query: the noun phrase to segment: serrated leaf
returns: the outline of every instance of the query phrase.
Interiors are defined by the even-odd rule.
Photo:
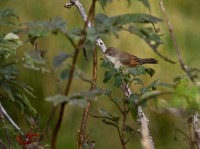
[[[157,49],[159,45],[163,43],[160,37],[160,35],[156,34],[152,28],[145,28],[137,27],[132,25],[130,26],[129,27],[129,32],[134,34],[141,38],[153,49]]]
[[[50,34],[55,34],[59,32],[66,33],[66,22],[59,17],[54,17],[56,18],[53,18],[49,21],[45,21],[29,22],[25,23],[25,26],[29,29],[26,29],[29,39],[33,45],[34,43],[37,38],[44,37]]]
[[[53,57],[52,64],[54,68],[56,68],[62,65],[64,61],[71,57],[72,56],[62,51],[60,52],[56,55]]]
[[[115,16],[109,17],[104,14],[98,14],[96,17],[96,21],[97,25],[100,24],[98,25],[110,26],[108,25],[112,26],[116,26],[125,25],[133,23],[157,23],[161,21],[163,21],[159,18],[151,15],[139,13],[134,13],[136,14],[127,14]]]

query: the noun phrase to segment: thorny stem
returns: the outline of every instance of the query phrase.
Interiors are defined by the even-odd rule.
[[[162,0],[160,0],[160,7],[163,14],[165,18],[169,32],[174,46],[179,62],[180,65],[182,69],[188,76],[193,83],[194,83],[194,79],[191,74],[190,71],[189,71],[187,66],[184,62],[181,56],[181,55],[176,39],[174,34],[173,27],[167,16],[165,8]]]

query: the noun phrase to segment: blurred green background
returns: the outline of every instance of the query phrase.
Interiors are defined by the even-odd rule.
[[[199,68],[200,60],[200,40],[199,38],[200,30],[198,26],[200,26],[200,0],[195,0],[191,1],[187,0],[185,1],[178,0],[174,1],[166,1],[164,2],[168,16],[174,28],[174,32],[183,58],[188,66]],[[120,37],[117,40],[113,35],[109,35],[103,39],[107,46],[113,46],[141,57],[154,57],[159,61],[159,65],[152,66],[156,71],[155,75],[151,78],[147,76],[143,78],[146,86],[152,81],[158,79],[164,82],[172,83],[173,78],[183,73],[179,65],[166,24],[162,22],[156,25],[160,28],[163,38],[164,43],[157,49],[164,55],[177,62],[175,65],[168,63],[156,55],[148,45],[141,39],[126,32],[119,32]],[[59,16],[67,21],[67,28],[70,30],[75,27],[83,27],[83,21],[76,7],[69,9],[63,8],[66,1],[60,0],[55,1],[41,0],[0,0],[0,8],[6,7],[14,9],[16,13],[20,18],[20,22],[49,20],[55,16]],[[163,149],[169,149],[189,148],[186,141],[182,135],[178,135],[180,141],[175,141],[174,137],[176,128],[181,130],[188,134],[187,119],[182,118],[175,115],[164,113],[159,113],[151,102],[143,109],[150,120],[150,127],[151,133],[154,139],[156,148]],[[41,72],[21,68],[19,78],[34,88],[37,99],[32,99],[31,102],[38,112],[40,117],[40,122],[41,128],[44,128],[49,117],[53,105],[45,101],[44,98],[55,94],[64,90],[66,82],[57,82],[51,73],[42,74]],[[82,108],[71,106],[66,106],[64,120],[59,135],[57,145],[58,149],[75,148],[77,131],[80,127],[81,117],[83,112]],[[95,141],[95,145],[97,149],[114,148],[121,148],[116,129],[110,126],[105,125],[100,120],[89,117],[87,131],[89,138]],[[65,51],[72,54],[73,49],[67,39],[61,35],[52,35],[38,40],[38,45],[39,49],[47,50],[47,60],[51,63],[52,57],[60,51]],[[109,16],[127,13],[149,13],[147,9],[138,1],[132,1],[130,6],[125,0],[114,1],[106,6],[104,11],[97,2],[96,13],[105,13]],[[103,107],[112,113],[116,116],[121,116],[114,105],[108,102],[105,96],[92,103],[91,113],[97,113],[97,109]],[[91,77],[92,60],[86,61],[82,53],[79,55],[78,66],[82,69]],[[8,107],[9,112],[20,127],[27,129],[24,125],[24,116],[15,109]],[[83,82],[80,86],[80,80],[74,79],[72,84],[71,93],[89,89],[90,85]],[[105,70],[98,66],[98,79],[97,83],[100,88],[112,89],[112,83],[108,84],[102,84]],[[159,1],[154,1],[150,3],[151,5],[151,14],[163,18],[159,5]],[[142,148],[140,144],[140,137],[137,133],[134,138],[128,143],[127,148]],[[33,49],[32,44],[26,44],[19,49],[19,57],[24,51]],[[136,129],[140,128],[133,121],[130,115],[128,118],[128,123]],[[88,11],[91,1],[81,1],[86,11]],[[58,110],[51,124],[52,131],[57,120]],[[98,56],[98,62],[103,56],[99,49]],[[50,144],[50,136],[46,139],[46,144]],[[137,86],[132,86],[132,90],[137,89]],[[120,90],[115,89],[117,93]]]

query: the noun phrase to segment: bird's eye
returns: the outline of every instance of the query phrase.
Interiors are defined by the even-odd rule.
[[[110,52],[107,54],[112,55],[113,55],[113,52]]]

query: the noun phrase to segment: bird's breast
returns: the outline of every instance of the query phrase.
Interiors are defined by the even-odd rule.
[[[106,58],[113,63],[115,68],[119,68],[119,67],[123,66],[123,65],[118,58],[117,58],[110,56],[107,55]]]

